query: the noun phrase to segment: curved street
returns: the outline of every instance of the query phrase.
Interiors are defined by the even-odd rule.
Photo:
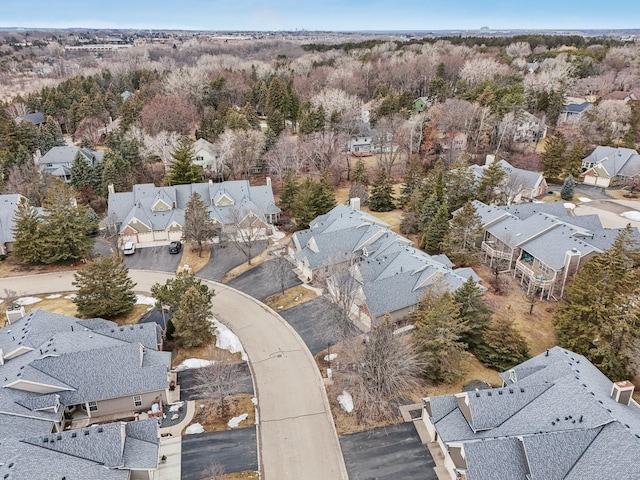
[[[258,402],[258,445],[262,476],[267,480],[296,479],[304,478],[308,480],[348,479],[347,472],[321,377],[314,360],[307,347],[290,325],[271,309],[250,296],[219,283],[202,280],[217,293],[213,300],[213,314],[236,334],[245,348],[253,375]],[[12,291],[21,296],[53,293],[73,290],[73,271],[0,279],[0,292]],[[130,270],[130,276],[137,285],[135,291],[149,294],[152,284],[165,282],[172,274],[141,270]]]

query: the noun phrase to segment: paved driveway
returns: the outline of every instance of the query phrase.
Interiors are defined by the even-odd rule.
[[[265,305],[225,285],[205,282],[216,291],[212,312],[238,336],[248,355],[254,379],[258,401],[261,471],[263,480],[329,480],[340,480],[348,477],[321,375],[312,356],[302,340],[288,323]],[[0,291],[8,288],[22,295],[46,294],[73,290],[73,271],[19,277],[0,278]],[[130,276],[137,285],[136,291],[147,293],[154,283],[163,283],[174,276],[161,272],[130,270]]]
[[[192,435],[186,435],[182,438],[181,469],[181,480],[200,480],[208,477],[206,471],[213,462],[220,464],[224,469],[224,474],[248,470],[258,471],[256,428],[251,427],[218,432],[214,432]]]
[[[246,262],[246,256],[232,245],[222,246],[217,244],[211,246],[211,256],[209,262],[196,274],[200,277],[215,281],[221,281],[225,274],[234,268]],[[256,242],[252,250],[254,256],[260,254],[267,246],[267,240]]]
[[[281,282],[271,267],[273,258],[260,264],[230,280],[226,284],[249,295],[257,299],[263,299],[281,291]],[[302,283],[290,268],[286,273],[285,286],[285,290]]]
[[[169,254],[168,245],[152,247],[137,248],[135,254],[124,256],[125,263],[129,269],[150,269],[158,271],[174,273],[180,264],[182,256],[181,254]]]
[[[196,383],[194,376],[198,369],[189,369],[178,372],[177,377],[180,388],[180,400],[185,401],[194,400],[198,400],[202,398],[195,390]],[[229,391],[228,394],[245,393],[253,394],[254,392],[250,371],[247,363],[241,363],[239,366],[242,377],[239,385],[233,391]]]
[[[435,464],[426,446],[422,444],[417,432],[412,422],[408,422],[387,427],[383,427],[363,432],[341,436],[340,440],[350,480],[437,480],[437,476],[434,470]]]
[[[303,340],[313,355],[327,348],[328,343],[334,344],[334,334],[335,328],[332,318],[337,312],[338,308],[323,296],[321,296],[281,312],[280,315],[293,327]]]

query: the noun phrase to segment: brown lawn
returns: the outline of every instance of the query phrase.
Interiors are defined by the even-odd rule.
[[[286,290],[285,290],[284,294],[278,293],[264,299],[263,302],[274,310],[277,311],[285,310],[315,298],[318,295],[313,291],[301,285],[299,285]]]
[[[200,423],[206,432],[232,430],[227,424],[231,418],[247,413],[249,417],[239,424],[238,428],[244,428],[255,424],[255,407],[251,400],[254,395],[248,394],[239,394],[226,397],[225,401],[227,408],[224,416],[220,416],[219,400],[215,399],[196,400],[195,405],[195,414],[191,423]]]
[[[0,262],[0,277],[6,278],[7,277],[33,275],[37,274],[64,271],[77,270],[86,264],[80,261],[51,265],[31,265],[21,264],[15,261],[15,258],[10,256]]]
[[[210,258],[211,250],[209,244],[204,244],[201,255],[199,255],[197,243],[187,243],[183,246],[182,255],[177,271],[182,271],[185,265],[188,265],[191,272],[196,273],[206,265]]]

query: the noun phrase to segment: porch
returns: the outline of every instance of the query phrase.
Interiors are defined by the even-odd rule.
[[[503,271],[511,271],[514,252],[514,250],[503,244],[499,244],[492,240],[484,240],[481,245],[481,251],[484,252],[484,260],[491,269],[494,263],[501,261],[506,264],[507,268]]]
[[[541,300],[546,296],[547,301],[551,298],[556,279],[557,272],[553,271],[550,279],[550,272],[544,271],[535,265],[535,261],[527,262],[521,258],[516,261],[513,277],[520,277],[520,282],[521,286],[526,287],[527,295],[533,294],[539,291]]]

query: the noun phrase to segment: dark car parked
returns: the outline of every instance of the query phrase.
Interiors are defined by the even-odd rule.
[[[179,241],[172,241],[169,246],[169,253],[172,254],[176,254],[180,252],[182,248],[182,243]]]

